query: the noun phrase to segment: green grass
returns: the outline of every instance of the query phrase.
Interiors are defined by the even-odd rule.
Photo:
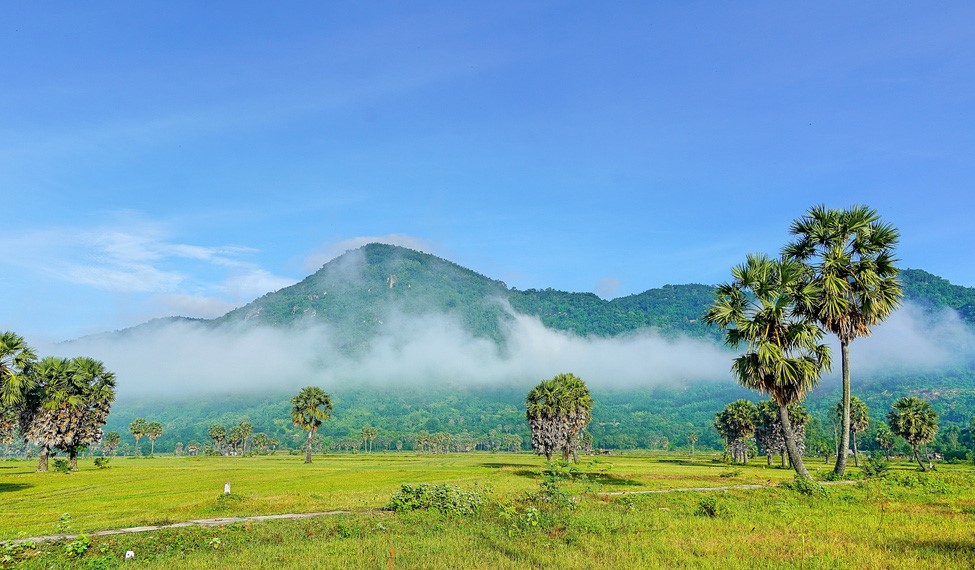
[[[790,470],[764,468],[761,462],[734,468],[702,456],[662,455],[584,458],[578,469],[588,477],[562,486],[578,501],[573,509],[525,498],[538,489],[544,461],[526,454],[476,454],[438,456],[390,455],[329,455],[303,466],[300,457],[121,459],[102,471],[82,461],[82,471],[71,475],[33,473],[32,462],[0,462],[0,532],[5,538],[53,533],[61,513],[70,512],[72,532],[219,516],[344,509],[360,511],[353,514],[302,520],[239,524],[226,527],[174,529],[145,534],[95,538],[85,555],[68,558],[64,544],[49,544],[30,551],[20,564],[26,567],[117,567],[125,550],[136,551],[136,565],[149,568],[318,567],[369,568],[512,568],[801,567],[805,568],[972,567],[975,561],[975,471],[971,466],[941,466],[939,473],[915,473],[908,463],[900,464],[885,478],[830,488],[826,497],[807,496],[779,487],[750,491],[602,496],[597,491],[626,491],[781,482],[793,478]],[[477,516],[452,516],[434,512],[394,513],[366,510],[385,505],[401,483],[450,482],[466,489],[480,488],[489,501]],[[713,496],[717,517],[701,515],[701,500]],[[241,500],[218,500],[227,479]]]

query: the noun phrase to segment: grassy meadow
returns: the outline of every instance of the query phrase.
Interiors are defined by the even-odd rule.
[[[83,460],[77,474],[35,473],[33,461],[0,461],[0,540],[66,532],[80,532],[217,517],[342,510],[349,514],[308,519],[242,523],[221,527],[194,527],[90,539],[5,548],[5,566],[111,568],[122,565],[155,568],[287,567],[292,568],[594,568],[719,567],[884,568],[904,566],[966,568],[975,567],[975,466],[943,464],[936,473],[920,473],[908,462],[894,464],[884,476],[828,487],[824,494],[802,492],[781,485],[792,481],[792,470],[765,467],[764,457],[742,467],[716,462],[714,456],[666,454],[583,457],[574,472],[547,472],[543,459],[527,454],[424,454],[318,455],[310,466],[294,456],[113,459],[108,469],[96,469],[91,460]],[[380,511],[404,483],[449,483],[480,498],[476,515],[450,510]],[[758,484],[768,487],[755,490],[629,494],[611,493]],[[233,495],[221,496],[226,481],[231,481]],[[134,561],[121,560],[127,549],[137,553]],[[810,469],[828,470],[822,463],[810,462]]]

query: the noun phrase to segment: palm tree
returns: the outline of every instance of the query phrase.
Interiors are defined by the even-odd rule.
[[[724,409],[716,414],[714,424],[716,429],[725,441],[727,446],[729,456],[732,462],[747,463],[748,459],[748,448],[747,439],[754,434],[758,417],[756,406],[748,400],[741,399],[727,405]]]
[[[239,424],[241,439],[242,446],[241,453],[246,453],[247,449],[247,444],[248,440],[254,433],[253,429],[253,425],[248,421],[244,420]]]
[[[698,435],[696,431],[692,431],[688,436],[688,440],[690,444],[690,454],[692,455],[694,454],[695,446],[698,441]]]
[[[858,454],[858,447],[856,438],[856,434],[865,431],[869,426],[869,410],[865,403],[859,398],[855,396],[851,396],[850,401],[849,419],[850,431],[850,442],[851,440],[855,466],[859,467]],[[843,414],[843,403],[841,400],[833,409],[833,414],[842,426]]]
[[[136,441],[136,456],[140,456],[139,440],[146,434],[146,430],[148,423],[145,418],[137,418],[130,423],[129,429]]]
[[[802,400],[831,364],[828,346],[819,343],[824,332],[805,315],[805,310],[818,293],[815,284],[807,279],[808,269],[804,264],[789,260],[773,260],[759,253],[747,256],[746,262],[732,269],[732,282],[717,287],[715,301],[704,316],[707,323],[724,327],[726,343],[735,348],[745,343],[746,352],[734,360],[731,370],[740,384],[771,396],[778,405],[787,454],[799,477],[812,479],[803,464],[789,415],[788,405]]]
[[[333,407],[330,395],[325,392],[320,388],[313,386],[309,386],[302,389],[291,401],[292,406],[291,417],[294,425],[307,432],[305,463],[312,463],[312,439],[314,434],[323,422],[329,418]]]
[[[915,459],[923,472],[927,469],[921,460],[918,451],[918,447],[933,440],[938,430],[938,414],[928,402],[915,397],[905,397],[896,401],[887,416],[888,422],[893,433],[902,437],[911,445]]]
[[[121,439],[119,432],[111,431],[113,432],[107,432],[104,436],[102,446],[104,452],[113,456],[120,443]]]
[[[71,360],[49,357],[38,363],[35,388],[32,395],[30,409],[24,413],[24,437],[42,448],[39,470],[46,470],[47,457],[53,447],[69,453],[71,470],[77,468],[78,452],[101,439],[102,427],[105,423],[115,396],[115,376],[99,361],[84,357],[79,357]]]
[[[36,354],[32,348],[28,346],[22,337],[10,331],[0,332],[0,410],[14,410],[23,405],[34,385],[31,369],[37,359]]]
[[[582,380],[570,373],[562,373],[548,380],[544,380],[530,391],[526,399],[526,416],[532,432],[532,445],[536,452],[545,455],[550,462],[554,451],[561,451],[563,460],[568,461],[571,453],[574,460],[578,461],[577,453],[581,443],[580,437],[591,420],[591,412],[593,401],[587,387]]]
[[[875,440],[878,446],[884,451],[886,459],[890,461],[890,452],[894,445],[894,434],[886,424],[881,424],[878,428],[876,433]]]
[[[146,424],[144,433],[151,443],[150,456],[154,456],[154,444],[157,438],[163,434],[164,428],[160,422],[154,421]]]
[[[772,454],[780,454],[783,468],[788,465],[787,452],[777,404],[774,400],[766,400],[758,404],[758,421],[755,432],[756,440],[760,448],[765,450],[767,458],[767,466],[772,464]],[[799,449],[799,454],[804,457],[806,448],[805,442],[806,426],[810,417],[803,405],[797,403],[793,403],[788,406],[790,422],[796,437],[796,445]]]
[[[850,386],[849,345],[856,338],[869,335],[872,327],[886,319],[898,306],[903,293],[897,278],[898,269],[895,265],[894,250],[900,235],[894,226],[882,222],[876,210],[858,204],[846,210],[830,209],[820,206],[812,207],[804,217],[794,221],[789,231],[798,238],[782,250],[785,257],[810,264],[814,271],[812,277],[818,288],[818,298],[807,307],[807,314],[836,336],[840,340],[843,394],[842,398],[843,410],[840,447],[834,472],[842,476],[846,470],[850,433]]]
[[[215,450],[219,453],[221,450],[222,443],[227,435],[227,430],[225,426],[218,424],[213,424],[208,429],[208,435],[214,442]]]

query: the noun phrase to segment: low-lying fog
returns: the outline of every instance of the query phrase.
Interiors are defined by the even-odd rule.
[[[561,372],[573,372],[595,388],[634,387],[667,382],[732,379],[729,371],[734,352],[707,340],[690,338],[668,339],[650,330],[615,338],[584,338],[544,327],[538,319],[516,314],[506,329],[506,347],[500,348],[489,340],[472,337],[457,321],[446,315],[420,317],[394,314],[385,319],[383,331],[359,356],[347,356],[337,349],[340,339],[328,326],[312,325],[291,329],[237,325],[217,328],[194,322],[174,322],[127,334],[89,337],[71,343],[39,348],[39,354],[86,355],[102,360],[117,375],[119,397],[182,396],[194,393],[288,389],[315,383],[329,391],[352,385],[421,385],[431,383],[466,385],[528,385]],[[873,336],[853,342],[851,359],[858,375],[890,369],[931,369],[970,359],[975,352],[975,336],[953,311],[945,311],[934,319],[908,304],[875,330]],[[839,372],[839,351],[834,349],[834,376]]]

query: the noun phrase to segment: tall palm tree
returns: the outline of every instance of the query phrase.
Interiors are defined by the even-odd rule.
[[[878,428],[876,433],[875,440],[878,446],[884,451],[886,460],[890,461],[890,452],[894,445],[894,434],[886,424],[881,424]]]
[[[0,332],[0,410],[15,410],[23,404],[34,385],[34,380],[31,374],[31,368],[37,360],[37,356],[34,350],[26,344],[23,338],[11,331]]]
[[[312,463],[312,439],[314,434],[324,421],[328,419],[333,408],[331,397],[319,387],[309,386],[302,389],[291,401],[292,406],[291,417],[294,425],[308,432],[306,443],[305,463]]]
[[[902,437],[911,445],[914,457],[923,472],[927,469],[919,457],[918,446],[933,441],[938,429],[938,414],[928,402],[915,397],[905,397],[896,401],[887,416],[888,422],[893,433]]]
[[[802,263],[789,260],[774,260],[758,253],[747,256],[746,262],[732,269],[732,281],[717,288],[715,301],[704,316],[707,323],[725,328],[725,341],[734,348],[745,345],[745,353],[733,361],[732,371],[740,384],[771,396],[778,406],[788,456],[798,476],[811,479],[802,461],[788,412],[788,405],[802,400],[831,364],[829,348],[820,342],[824,332],[804,314],[809,305],[817,296],[816,284],[807,279],[808,268]]]
[[[782,250],[785,257],[809,264],[814,269],[812,277],[819,291],[818,298],[807,307],[808,315],[839,338],[841,350],[843,405],[840,448],[834,473],[842,476],[846,470],[850,433],[850,386],[849,345],[856,338],[869,335],[872,327],[886,319],[898,306],[903,294],[897,277],[898,273],[894,251],[900,235],[895,227],[882,221],[876,210],[860,205],[844,210],[815,206],[803,217],[793,222],[790,232],[798,238]]]
[[[577,453],[580,446],[582,434],[591,420],[591,412],[593,401],[588,389],[582,380],[570,373],[563,373],[542,382],[531,390],[526,399],[526,416],[532,432],[532,444],[536,452],[545,454],[547,460],[551,460],[553,452],[561,451],[563,460],[568,462],[570,455],[577,461]]]
[[[57,445],[57,434],[62,418],[57,417],[64,406],[70,405],[69,394],[67,389],[70,361],[63,358],[45,357],[33,367],[33,388],[26,396],[21,412],[21,430],[26,440],[40,446],[37,472],[48,472],[48,464],[51,451]]]

